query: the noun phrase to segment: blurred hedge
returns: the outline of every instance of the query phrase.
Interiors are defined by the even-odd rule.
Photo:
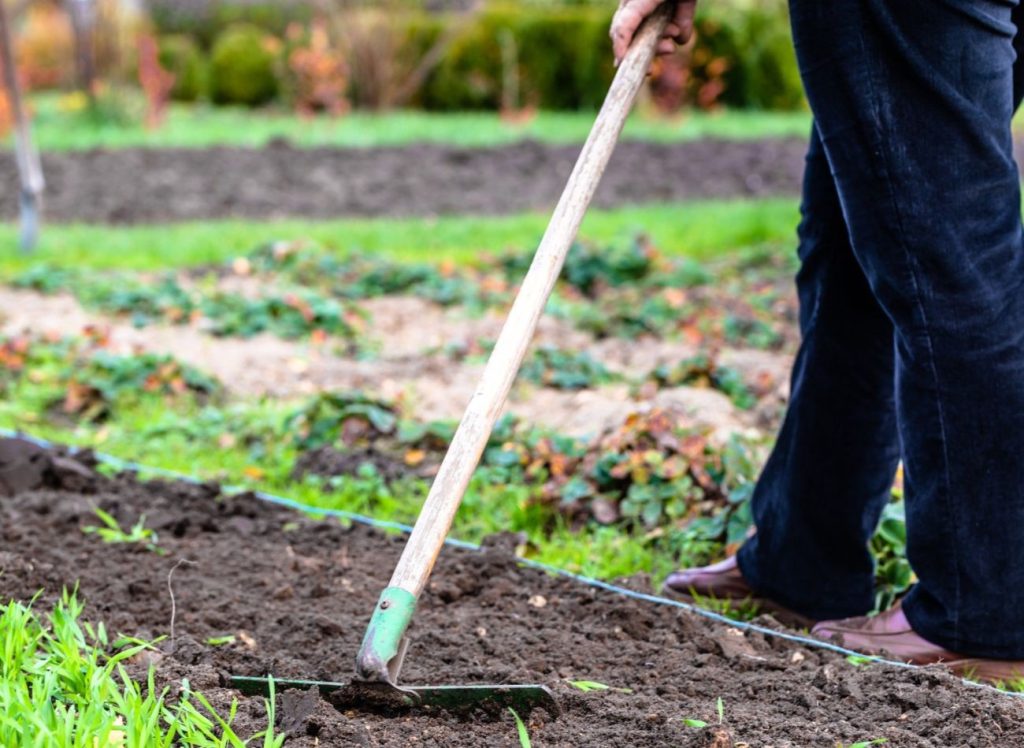
[[[454,13],[410,9],[396,14],[393,32],[400,37],[400,50],[387,52],[397,59],[418,59],[454,24],[462,24],[438,66],[428,74],[409,104],[436,111],[500,108],[508,81],[515,82],[516,106],[562,109],[593,108],[601,102],[614,73],[607,34],[615,1],[579,0],[578,4],[548,3],[543,0],[494,0],[468,22]],[[721,104],[736,108],[793,109],[803,105],[803,96],[790,39],[785,0],[716,0],[700,6],[695,43],[658,67],[668,71],[654,87],[678,90],[656,95],[658,103],[706,105]],[[300,0],[208,2],[201,0],[150,0],[153,19],[162,34],[188,35],[202,47],[219,49],[211,66],[211,90],[216,101],[250,103],[272,97],[280,87],[265,81],[269,64],[252,42],[257,28],[280,39],[290,23],[308,23],[311,7]],[[248,51],[225,54],[223,39],[237,30],[240,19],[250,28]],[[356,102],[369,100],[355,75],[349,93]],[[242,88],[259,88],[259,95],[235,95]],[[246,69],[236,74],[231,69],[236,63]],[[514,75],[507,69],[509,60],[514,60]],[[245,83],[246,76],[256,76],[258,81]],[[179,66],[183,52],[173,58]]]
[[[190,37],[178,33],[159,38],[159,65],[174,76],[174,82],[171,92],[171,98],[177,101],[192,102],[206,97],[208,90],[208,62],[196,42]]]
[[[276,69],[276,55],[273,48],[274,40],[256,25],[240,23],[228,27],[216,40],[210,56],[210,87],[212,99],[215,103],[248,105],[253,106],[270,102],[276,97],[280,90]]]
[[[191,37],[206,49],[210,49],[217,38],[233,25],[242,22],[254,25],[276,36],[282,36],[291,22],[307,24],[313,17],[312,3],[302,0],[147,0],[147,8],[154,26],[160,34],[183,34]]]
[[[512,6],[485,9],[453,42],[441,64],[428,78],[417,101],[427,109],[444,110],[471,109],[494,109],[501,106],[504,74],[503,45],[510,49],[516,64],[520,103],[548,109],[572,109],[597,106],[602,99],[614,73],[607,36],[611,15],[610,10],[589,8],[534,11]],[[437,23],[425,16],[418,21],[410,20],[410,36],[415,37],[421,33],[416,23]]]
[[[699,14],[696,27],[698,37],[695,55],[705,48],[712,57],[726,60],[729,66],[723,77],[724,89],[719,102],[732,107],[767,109],[794,109],[803,105],[804,95],[793,49],[785,0],[765,0],[756,3],[734,2],[707,3]]]
[[[613,75],[608,34],[613,2],[602,7],[591,5],[545,9],[506,5],[489,7],[455,40],[441,65],[428,79],[417,101],[426,108],[439,110],[492,109],[500,105],[503,79],[502,46],[512,41],[517,61],[521,103],[548,109],[570,109],[594,107],[602,100]],[[791,42],[785,0],[767,0],[757,3],[720,0],[703,5],[697,21],[697,36],[692,46],[679,54],[676,63],[685,67],[685,86],[690,104],[700,103],[696,94],[711,78],[719,78],[721,92],[711,102],[738,108],[794,109],[803,105],[804,98]],[[436,17],[426,16],[410,23],[412,37],[423,36],[421,25],[437,24]]]

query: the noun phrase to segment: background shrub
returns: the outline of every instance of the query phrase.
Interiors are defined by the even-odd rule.
[[[390,0],[386,3],[348,1],[331,9],[327,17],[333,46],[318,53],[318,60],[340,50],[347,86],[345,97],[356,106],[378,107],[396,103],[443,111],[531,107],[556,110],[596,108],[603,98],[614,72],[607,33],[615,3],[610,0],[492,0],[467,20],[461,0]],[[661,62],[652,86],[653,101],[659,108],[670,111],[680,106],[791,109],[805,105],[790,39],[786,0],[717,0],[699,6],[695,41],[675,57]],[[199,47],[222,46],[243,21],[246,25],[245,51],[219,52],[211,86],[216,101],[246,104],[270,99],[267,56],[256,49],[254,28],[283,39],[296,24],[306,28],[323,8],[308,0],[149,0],[154,22],[163,33],[188,34]],[[396,96],[423,55],[454,29],[454,35],[440,63],[416,87]],[[238,91],[255,70],[258,78],[243,94]],[[294,81],[286,80],[273,91],[293,91]],[[235,65],[245,65],[244,71],[233,73]]]
[[[474,109],[494,109],[501,105],[504,73],[502,45],[511,41],[518,80],[520,105],[554,109],[572,109],[595,106],[602,100],[613,73],[607,32],[611,17],[611,9],[586,7],[536,11],[516,6],[494,6],[485,11],[453,42],[440,66],[427,80],[420,100],[426,108],[441,110]]]
[[[745,17],[743,48],[735,51],[736,58],[742,62],[743,80],[736,83],[736,106],[771,109],[794,109],[803,106],[804,96],[790,33],[787,10],[784,2],[768,3],[776,7],[758,6],[749,10]]]
[[[307,28],[293,23],[287,31],[277,63],[278,77],[282,97],[293,108],[301,112],[325,111],[338,115],[347,109],[346,97],[348,74],[346,62],[340,51],[331,44],[325,23],[317,21]]]
[[[228,27],[216,40],[211,53],[210,72],[211,97],[217,103],[254,106],[272,101],[278,93],[278,83],[275,73],[275,63],[274,40],[258,27],[250,24],[236,24]]]
[[[719,101],[728,106],[742,108],[796,109],[803,105],[804,98],[790,35],[788,13],[784,0],[768,0],[755,4],[733,0],[703,6],[696,23],[697,39],[694,52],[693,85],[698,86],[709,78],[706,66],[714,60],[724,60],[725,70],[722,76],[723,89]]]
[[[29,7],[17,28],[17,36],[14,42],[16,65],[22,80],[27,87],[35,90],[68,86],[74,81],[74,37],[69,17],[60,7],[48,4],[40,4]]]
[[[158,59],[161,67],[175,77],[170,97],[175,100],[191,102],[205,97],[207,92],[207,60],[198,45],[191,37],[177,34],[160,37]]]
[[[595,108],[602,101],[614,72],[607,33],[613,7],[582,2],[579,6],[555,7],[504,4],[488,6],[454,41],[441,64],[428,79],[417,101],[426,108],[438,110],[495,109],[502,103],[504,68],[501,46],[511,40],[515,49],[520,105],[551,109]],[[685,90],[678,103],[706,107],[721,104],[736,108],[794,109],[803,105],[803,95],[790,38],[787,10],[782,0],[769,0],[755,4],[738,0],[723,0],[703,6],[696,25],[697,33],[693,44],[680,56]],[[416,39],[427,22],[412,21],[410,37]]]

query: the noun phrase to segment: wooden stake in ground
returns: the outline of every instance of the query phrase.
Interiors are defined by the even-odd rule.
[[[21,185],[20,198],[21,222],[20,244],[23,251],[30,251],[36,244],[40,226],[44,180],[39,155],[33,143],[27,118],[23,106],[14,58],[12,37],[4,3],[0,1],[0,65],[3,69],[4,83],[14,120],[15,151]]]

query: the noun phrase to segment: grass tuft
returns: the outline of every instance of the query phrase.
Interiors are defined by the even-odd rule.
[[[273,730],[273,704],[267,701],[268,729],[244,740],[231,726],[238,705],[233,702],[227,718],[221,717],[208,700],[185,683],[177,703],[168,702],[168,689],[158,690],[151,669],[144,687],[127,675],[126,664],[153,644],[127,637],[111,642],[103,625],[94,626],[80,619],[84,607],[75,593],[66,591],[48,614],[40,617],[31,605],[12,600],[0,612],[0,746],[44,748],[167,748],[184,745],[200,748],[240,748],[261,743],[265,748],[280,748],[285,736]]]
[[[527,728],[524,722],[517,712],[511,707],[508,708],[514,719],[521,748],[531,748],[532,743],[531,742]]]

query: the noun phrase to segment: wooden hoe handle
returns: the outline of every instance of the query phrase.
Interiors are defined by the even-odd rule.
[[[396,680],[398,663],[393,663],[390,677],[382,670],[388,659],[399,659],[397,644],[413,611],[415,603],[426,584],[469,483],[505,403],[567,255],[655,55],[656,45],[667,25],[672,3],[666,3],[644,22],[619,67],[606,98],[556,208],[475,391],[449,447],[391,579],[372,618],[356,667],[361,677]],[[386,654],[374,645],[374,640],[393,639]]]

